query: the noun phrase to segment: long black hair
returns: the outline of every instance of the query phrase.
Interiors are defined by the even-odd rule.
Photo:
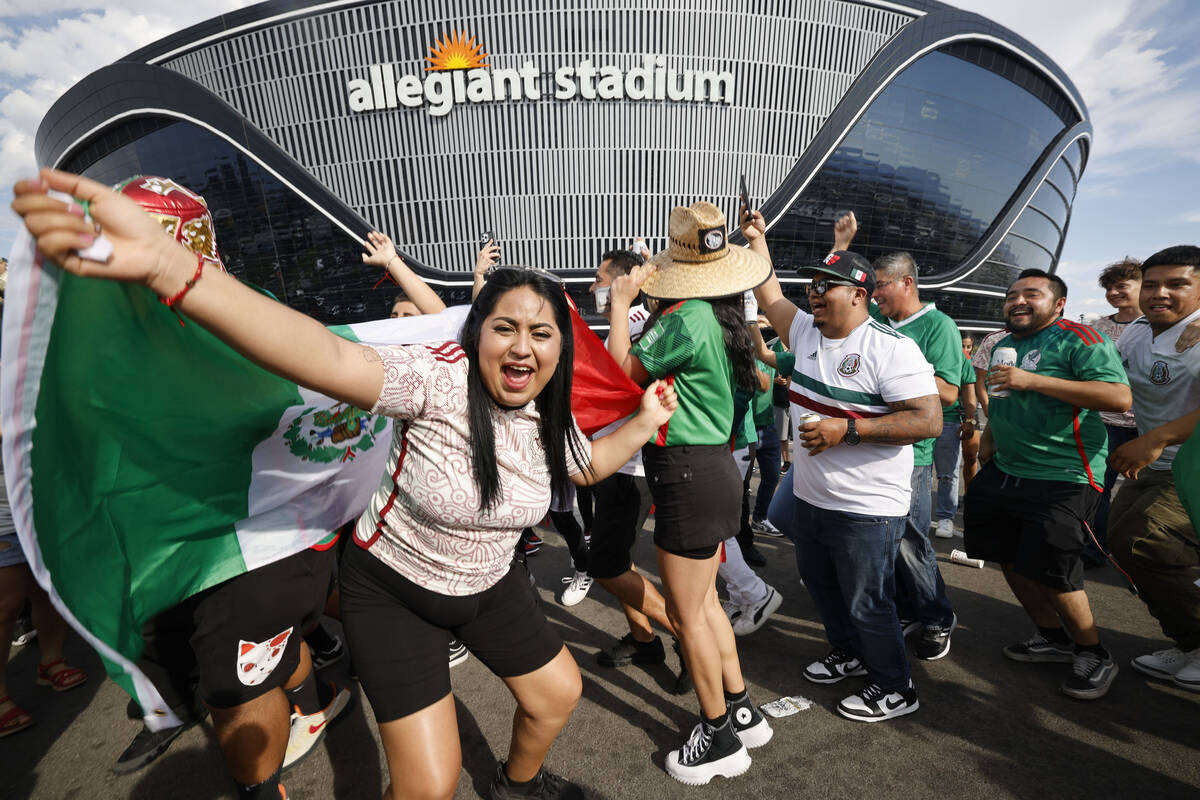
[[[492,510],[499,501],[502,489],[495,453],[494,413],[498,407],[484,385],[479,367],[479,344],[484,322],[493,312],[501,297],[511,290],[527,287],[550,303],[562,342],[559,363],[549,381],[534,400],[540,419],[540,433],[550,474],[552,492],[560,498],[568,492],[571,484],[566,455],[569,447],[573,460],[586,471],[590,470],[589,460],[576,432],[570,408],[573,369],[573,340],[571,318],[562,286],[535,271],[526,269],[499,269],[492,272],[472,305],[460,335],[460,342],[468,358],[468,416],[473,475],[480,494],[482,511]]]
[[[735,386],[757,392],[759,387],[755,364],[755,347],[744,319],[744,308],[742,295],[738,294],[714,299],[704,299],[712,308],[715,316],[723,331],[723,337],[726,351],[731,363]],[[650,331],[665,311],[681,301],[670,299],[660,299],[651,314],[645,325],[645,331]]]

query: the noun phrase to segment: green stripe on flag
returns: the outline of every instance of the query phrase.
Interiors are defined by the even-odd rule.
[[[869,406],[882,406],[886,405],[881,395],[861,392],[828,385],[796,370],[791,377],[806,388],[838,401]]]
[[[1200,540],[1200,425],[1185,442],[1177,452],[1172,464],[1174,478],[1179,497],[1191,521],[1194,532]]]
[[[125,654],[141,653],[141,627],[153,614],[194,593],[246,571],[233,525],[246,517],[254,445],[274,433],[283,410],[302,401],[296,386],[244,360],[195,322],[184,325],[146,288],[77,278],[64,273],[37,402],[31,461],[35,485],[33,514],[41,551],[59,594],[84,625]],[[180,393],[179,386],[197,387],[196,392]]]

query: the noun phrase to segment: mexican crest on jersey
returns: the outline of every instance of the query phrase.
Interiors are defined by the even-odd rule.
[[[861,366],[861,354],[850,354],[843,358],[837,369],[838,373],[847,377],[852,376],[858,373]]]

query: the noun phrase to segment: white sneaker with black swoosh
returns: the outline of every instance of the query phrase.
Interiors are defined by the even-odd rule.
[[[919,706],[916,691],[910,679],[907,688],[896,690],[886,690],[873,683],[869,683],[860,693],[847,697],[840,702],[837,709],[842,716],[855,721],[868,722],[877,722],[908,714],[918,710]]]

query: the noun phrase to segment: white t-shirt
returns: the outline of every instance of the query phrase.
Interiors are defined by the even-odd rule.
[[[384,386],[372,412],[397,418],[387,466],[379,486],[355,529],[355,541],[407,579],[438,593],[455,597],[478,593],[491,587],[507,574],[521,529],[540,523],[551,504],[550,476],[540,435],[540,419],[533,402],[520,409],[508,410],[492,405],[496,457],[501,489],[500,501],[490,512],[481,513],[478,489],[472,474],[468,415],[467,356],[458,343],[448,342],[438,345],[376,346],[384,367]],[[576,425],[575,434],[583,449],[583,456],[590,461],[591,446]],[[567,466],[572,474],[581,471],[567,448]]]
[[[803,413],[818,413],[822,418],[839,417],[869,418],[892,413],[887,403],[938,394],[932,368],[913,340],[869,318],[843,339],[826,339],[814,325],[812,315],[798,310],[790,328],[791,349],[797,358],[789,390],[796,453],[793,459],[795,496],[823,509],[873,516],[907,516],[910,507],[913,452],[911,445],[894,445],[863,442],[853,447],[842,443],[812,457],[799,447],[798,418]]]
[[[1155,337],[1147,320],[1143,316],[1130,324],[1116,344],[1132,388],[1134,410],[1139,435],[1200,409],[1200,346],[1190,347],[1182,353],[1176,352],[1175,345],[1180,335],[1190,323],[1200,318],[1199,309]],[[1162,455],[1149,468],[1156,470],[1169,470],[1180,445],[1164,448]]]
[[[628,316],[631,343],[637,342],[641,337],[646,322],[649,318],[649,312],[643,305],[639,304],[630,308]],[[645,476],[640,449],[616,472],[634,476]],[[627,422],[634,415],[612,422],[591,437],[595,440],[614,432]],[[606,338],[605,343],[606,349],[608,342]]]

